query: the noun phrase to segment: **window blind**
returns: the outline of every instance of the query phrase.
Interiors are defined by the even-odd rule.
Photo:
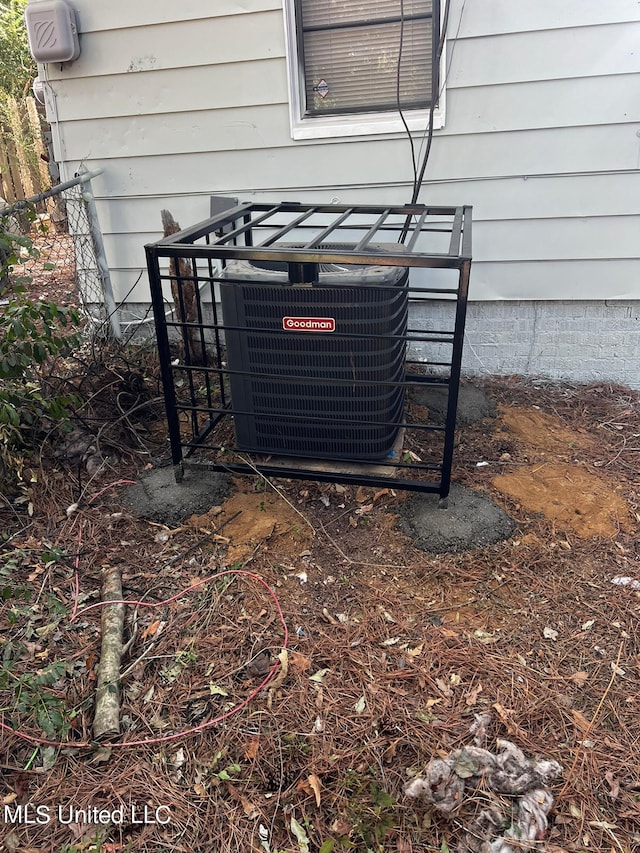
[[[304,75],[306,115],[370,112],[397,109],[398,69],[401,29],[402,33],[402,55],[400,67],[400,105],[404,108],[427,108],[431,98],[434,46],[434,2],[430,0],[404,0],[404,25],[401,24],[401,6],[398,0],[298,0],[298,31]]]

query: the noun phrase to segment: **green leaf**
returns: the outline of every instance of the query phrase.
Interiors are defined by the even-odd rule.
[[[10,424],[18,428],[20,424],[20,417],[15,407],[8,402],[4,404],[0,403],[0,422],[7,424]]]
[[[296,838],[300,849],[300,853],[309,853],[309,839],[303,826],[292,815],[290,822],[290,827],[292,832]]]
[[[373,783],[370,787],[371,798],[374,805],[384,808],[392,806],[395,802],[392,796],[385,791]]]
[[[14,243],[24,248],[31,249],[33,245],[32,241],[28,236],[12,233],[10,235]]]
[[[431,723],[435,719],[434,714],[429,711],[417,711],[415,714],[416,719],[426,723]]]

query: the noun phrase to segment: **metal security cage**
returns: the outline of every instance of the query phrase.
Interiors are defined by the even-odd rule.
[[[216,470],[379,486],[438,493],[445,501],[450,487],[458,390],[471,259],[471,208],[413,205],[397,207],[243,203],[146,248],[173,463],[179,481],[186,466],[202,466]],[[446,422],[434,423],[416,395],[429,385],[448,390]],[[447,328],[433,328],[429,308],[437,300]],[[423,316],[412,328],[409,316]]]

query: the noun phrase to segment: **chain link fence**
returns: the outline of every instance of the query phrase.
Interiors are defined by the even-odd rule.
[[[7,229],[28,235],[37,251],[35,257],[30,257],[25,249],[19,274],[29,277],[36,296],[80,308],[93,335],[103,334],[121,340],[121,330],[94,199],[91,188],[91,180],[98,172],[81,171],[74,179],[58,185],[47,191],[9,206],[0,207],[0,215]]]

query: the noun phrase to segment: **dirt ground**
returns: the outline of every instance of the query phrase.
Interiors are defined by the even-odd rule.
[[[79,308],[79,300],[76,285],[76,266],[73,237],[66,233],[56,230],[53,226],[49,226],[45,234],[33,229],[30,234],[36,254],[34,258],[25,258],[23,266],[16,268],[15,273],[32,279],[27,285],[32,298],[47,301],[52,301],[62,307]]]
[[[627,389],[610,385],[576,386],[513,379],[477,382],[496,412],[458,430],[453,479],[457,486],[491,499],[513,520],[505,539],[462,552],[433,553],[402,524],[416,498],[404,492],[298,481],[231,478],[228,492],[188,519],[170,526],[134,515],[123,495],[147,459],[119,454],[92,481],[63,460],[41,459],[32,510],[0,504],[5,539],[0,566],[0,789],[6,824],[0,823],[0,851],[152,851],[300,853],[488,850],[464,835],[488,793],[478,789],[449,816],[404,794],[405,785],[432,760],[473,743],[471,728],[478,715],[487,715],[487,747],[507,738],[531,758],[555,759],[564,770],[550,786],[554,799],[547,832],[533,846],[549,853],[630,853],[640,848],[640,781],[638,720],[640,713],[640,470],[640,396]],[[101,637],[101,610],[83,610],[99,600],[102,572],[115,565],[122,567],[126,646],[121,669],[120,734],[111,743],[93,743],[92,726]]]

